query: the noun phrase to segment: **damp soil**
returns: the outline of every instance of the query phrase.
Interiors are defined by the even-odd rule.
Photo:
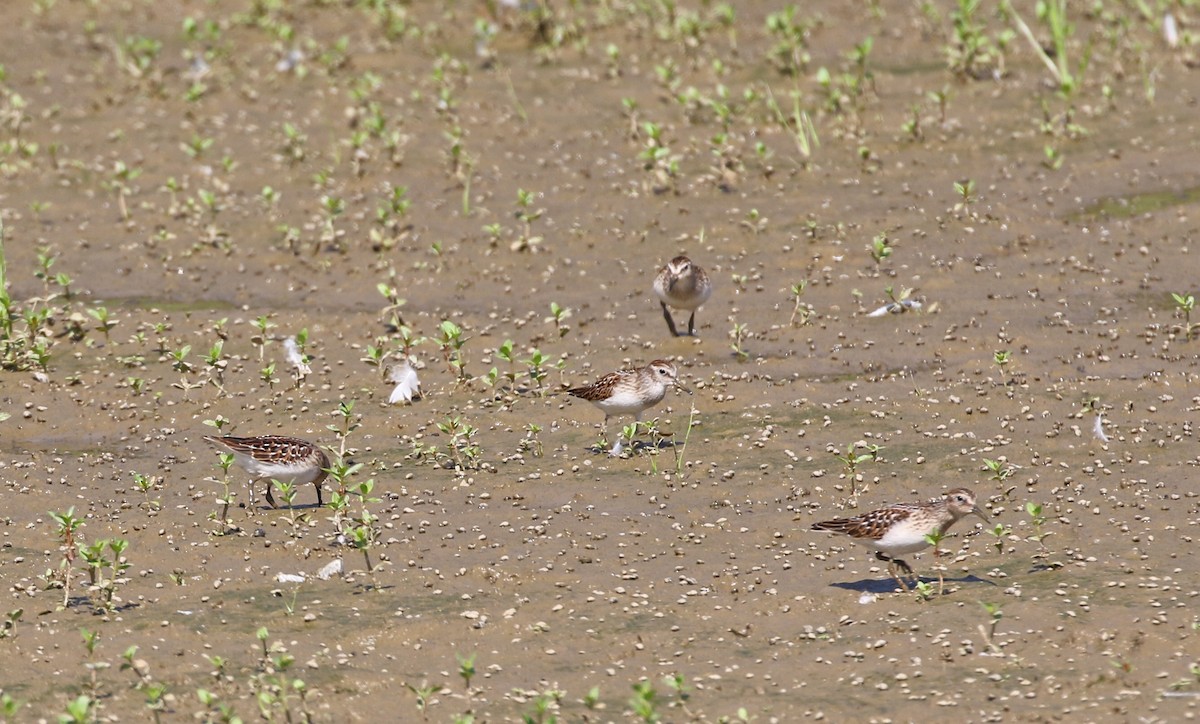
[[[52,720],[86,695],[91,717],[114,721],[308,717],[317,721],[634,721],[914,721],[1182,720],[1196,715],[1200,668],[1197,334],[1171,295],[1195,293],[1200,143],[1195,9],[1172,7],[1182,36],[1169,48],[1159,18],[1112,2],[1073,12],[1067,66],[1089,56],[1078,91],[1065,96],[1009,19],[981,10],[975,20],[993,55],[954,72],[954,3],[806,3],[792,20],[794,55],[768,24],[774,3],[691,3],[144,2],[0,3],[2,118],[8,139],[0,165],[7,285],[14,313],[45,312],[47,360],[35,360],[14,322],[0,379],[0,479],[4,480],[2,692],[21,704],[16,720]],[[340,449],[345,423],[351,490],[370,479],[374,540],[364,557],[305,485],[289,511],[264,509],[236,467],[227,475],[235,501],[221,524],[222,471],[203,434],[290,434]],[[900,592],[868,550],[808,529],[813,522],[890,502],[926,499],[958,485],[974,489],[1000,535],[969,518],[941,546],[911,559],[930,593]],[[653,358],[674,358],[694,395],[671,394],[632,453],[616,459],[599,450],[601,412],[562,390]],[[649,284],[658,267],[682,252],[709,271],[717,290],[697,315],[697,338],[670,338]],[[57,514],[73,509],[82,543],[125,539],[124,570],[101,569],[113,594],[91,587],[83,557],[71,561],[66,607]],[[407,327],[423,393],[412,404],[390,404],[385,369],[403,354]],[[296,377],[282,340],[305,333],[312,374]],[[920,309],[878,317],[868,313],[907,292]],[[445,348],[446,321],[462,331],[457,354]],[[545,356],[541,384],[528,375],[535,350]],[[1046,28],[1023,6],[1024,19],[1047,46]],[[316,572],[338,559],[344,572],[322,581]],[[865,66],[851,52],[871,37]],[[872,258],[876,238],[892,253]]]

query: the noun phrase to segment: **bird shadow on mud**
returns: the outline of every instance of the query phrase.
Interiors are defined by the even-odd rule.
[[[840,582],[829,583],[829,586],[862,593],[885,594],[899,591],[895,579],[885,579],[874,578],[856,581]],[[999,585],[992,581],[980,578],[972,574],[960,577],[947,577],[943,579],[945,584],[957,583],[964,584],[984,584],[992,586]],[[938,581],[937,577],[920,577],[919,580],[936,586]]]

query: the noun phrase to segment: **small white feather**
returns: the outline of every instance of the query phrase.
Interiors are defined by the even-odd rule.
[[[874,310],[866,315],[868,317],[880,317],[889,314],[899,314],[910,310],[918,310],[923,306],[919,301],[909,300],[904,300],[897,302],[892,302],[884,305]]]
[[[416,372],[407,360],[401,364],[393,366],[389,371],[388,380],[396,385],[389,398],[389,404],[395,404],[399,402],[411,402],[414,398],[420,396],[420,383]]]
[[[288,363],[295,367],[303,377],[311,373],[311,369],[307,363],[304,355],[300,352],[299,347],[294,337],[288,337],[284,342],[285,351]]]
[[[1169,48],[1175,49],[1179,43],[1179,38],[1177,24],[1176,20],[1172,13],[1168,12],[1163,16],[1162,30],[1165,41]]]
[[[1103,416],[1098,414],[1095,418],[1093,429],[1093,433],[1096,438],[1102,442],[1105,443],[1109,442],[1109,438],[1104,431],[1104,423]]]
[[[334,576],[341,574],[343,567],[342,559],[335,559],[324,566],[317,572],[317,577],[323,580],[328,580]]]

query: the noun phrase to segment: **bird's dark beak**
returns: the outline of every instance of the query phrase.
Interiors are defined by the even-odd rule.
[[[985,514],[981,508],[976,504],[971,511],[971,513],[976,515],[982,519],[986,523],[990,524],[990,520]]]

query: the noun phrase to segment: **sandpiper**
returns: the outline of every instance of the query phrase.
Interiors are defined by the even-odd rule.
[[[687,335],[693,337],[695,333],[694,324],[696,310],[708,300],[712,292],[712,284],[708,276],[701,267],[695,264],[687,256],[677,256],[661,269],[656,276],[653,283],[653,289],[661,304],[664,317],[673,336],[681,336],[677,329],[669,308],[690,310]]]
[[[591,402],[605,413],[605,434],[607,438],[607,424],[610,416],[634,414],[635,421],[640,421],[642,413],[664,400],[668,387],[674,387],[690,394],[689,390],[678,381],[676,364],[662,359],[653,361],[644,367],[612,372],[587,385],[569,389],[568,394]],[[620,455],[622,444],[619,436],[610,454]]]
[[[272,480],[294,484],[312,482],[316,488],[318,506],[323,505],[321,482],[327,477],[330,463],[325,453],[312,443],[293,437],[271,435],[247,437],[223,436],[205,436],[205,440],[219,449],[232,454],[237,465],[253,476],[250,484],[252,493],[254,483],[260,480],[267,480],[266,499],[272,508],[277,507],[272,494]]]
[[[917,552],[931,546],[926,536],[934,533],[943,534],[961,518],[973,514],[988,522],[987,518],[977,504],[974,492],[965,488],[956,488],[940,496],[925,502],[913,503],[897,503],[856,516],[819,522],[812,526],[813,530],[829,531],[847,534],[857,542],[874,550],[876,558],[887,563],[889,572],[905,591],[910,589],[898,574],[897,569],[912,577],[914,571],[909,564],[896,556]]]

